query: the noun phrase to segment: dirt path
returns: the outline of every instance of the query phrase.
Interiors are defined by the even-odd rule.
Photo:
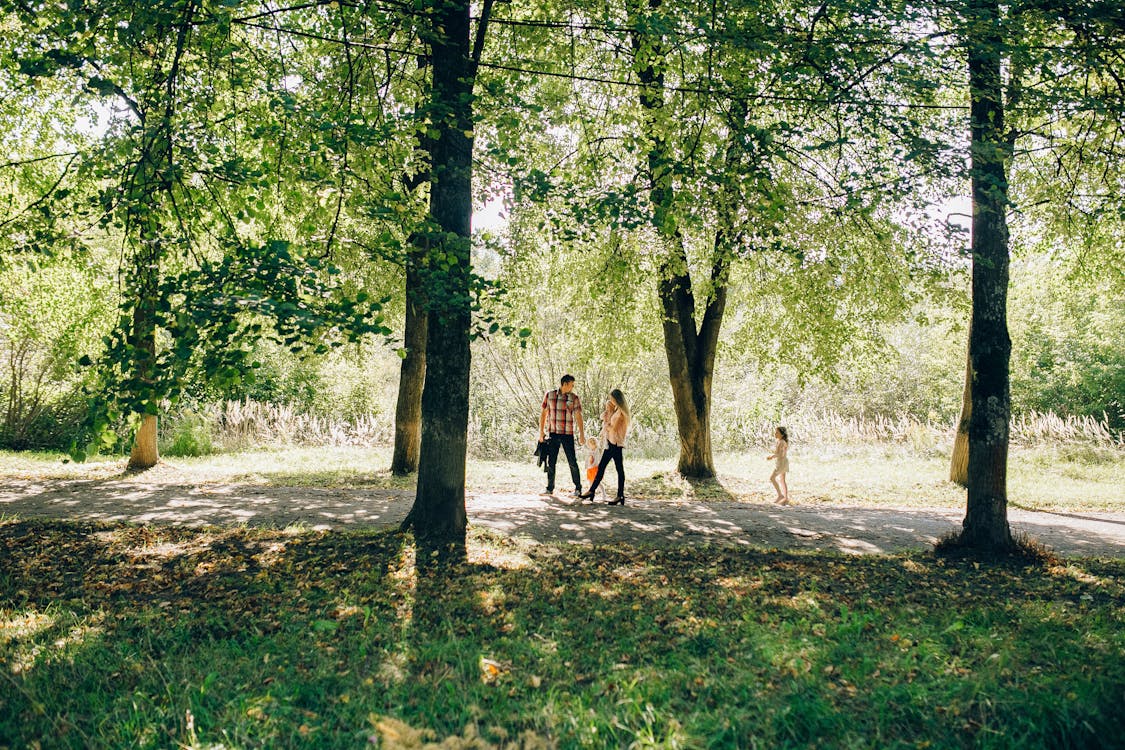
[[[785,507],[750,502],[631,501],[624,508],[579,502],[575,499],[528,494],[473,494],[467,498],[469,523],[542,542],[685,544],[724,543],[783,549],[827,549],[859,554],[926,548],[940,536],[959,527],[964,511],[953,509],[906,509],[810,505]],[[67,480],[6,479],[0,486],[0,514],[17,517],[189,525],[244,524],[282,526],[299,523],[318,528],[379,527],[398,525],[413,503],[413,491],[395,489],[280,487],[257,484],[160,482],[147,479]],[[1125,558],[1125,513],[1047,513],[1011,509],[1009,518],[1015,533],[1025,533],[1063,555]]]

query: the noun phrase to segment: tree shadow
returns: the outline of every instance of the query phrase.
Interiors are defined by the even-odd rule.
[[[693,499],[710,500],[715,500],[731,502],[737,501],[737,497],[726,488],[718,477],[706,478],[683,477],[685,481],[691,486]]]
[[[1046,509],[1028,507],[1013,502],[1009,502],[1010,507],[1033,513],[1042,513],[1056,516],[1100,523],[1104,523],[1125,526],[1125,520],[1120,520],[1104,517],[1092,516]]]
[[[675,471],[658,472],[639,479],[629,479],[626,486],[627,494],[647,498],[735,502],[738,498],[727,489],[718,477],[706,478],[687,477]]]

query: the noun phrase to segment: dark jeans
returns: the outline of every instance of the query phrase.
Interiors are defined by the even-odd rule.
[[[547,492],[552,492],[555,486],[556,466],[560,445],[564,450],[569,466],[576,492],[581,492],[581,477],[578,462],[576,457],[574,435],[550,433],[548,441],[547,466]]]
[[[618,483],[617,498],[624,497],[624,487],[625,477],[623,467],[623,447],[615,445],[607,441],[607,445],[602,454],[596,476],[587,494],[592,495],[600,484],[610,460],[613,460],[616,470]]]

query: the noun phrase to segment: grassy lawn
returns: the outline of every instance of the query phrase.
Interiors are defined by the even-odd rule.
[[[853,445],[795,446],[791,451],[790,491],[799,504],[964,508],[964,490],[948,481],[948,456],[934,451],[916,451],[906,444],[886,443]],[[290,448],[281,450],[216,455],[198,458],[169,458],[150,475],[160,481],[261,483],[267,485],[413,488],[413,479],[391,477],[389,448]],[[1125,449],[1075,445],[1046,445],[1033,448],[1012,447],[1009,464],[1009,501],[1013,507],[1065,511],[1125,511]],[[626,455],[627,495],[650,499],[737,500],[767,503],[775,495],[767,480],[771,466],[764,458],[768,449],[759,452],[717,455],[718,482],[690,483],[676,473],[674,459],[644,459]],[[121,476],[124,459],[93,461],[85,464],[63,463],[62,455],[0,453],[0,477],[53,478],[109,478]],[[537,493],[545,487],[544,477],[529,454],[527,461],[470,460],[467,479],[469,492]],[[569,490],[569,475],[564,463],[556,481],[560,490]],[[610,487],[616,481],[610,469]]]
[[[443,748],[1060,747],[1121,747],[1125,722],[1125,560],[987,563],[922,554],[865,558],[707,549],[687,550],[529,546],[474,531],[469,564],[449,578],[417,574],[409,538],[387,532],[323,533],[297,529],[197,529],[6,521],[0,525],[0,747],[147,748],[307,748],[416,747],[444,741]]]

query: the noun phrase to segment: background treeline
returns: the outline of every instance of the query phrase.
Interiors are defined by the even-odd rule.
[[[802,440],[898,438],[930,449],[949,450],[932,435],[949,435],[958,417],[964,363],[966,290],[963,272],[949,270],[942,294],[922,294],[902,319],[883,322],[871,333],[879,342],[840,360],[830,372],[808,372],[782,360],[782,347],[801,348],[800,332],[787,328],[783,312],[740,304],[737,293],[719,361],[715,390],[714,438],[717,450],[740,451],[766,438],[772,421],[794,424]],[[637,293],[624,300],[601,294],[596,257],[555,258],[568,272],[546,275],[525,289],[514,282],[508,300],[511,318],[532,322],[535,333],[526,350],[499,336],[475,343],[470,440],[472,454],[484,457],[520,456],[527,450],[541,393],[565,370],[577,374],[590,419],[597,418],[596,406],[608,388],[622,386],[637,414],[636,446],[654,457],[674,455],[676,438],[655,306],[642,278],[630,280]],[[326,357],[297,357],[278,345],[261,343],[254,353],[261,365],[253,382],[218,386],[196,371],[189,379],[186,397],[169,410],[161,446],[167,455],[190,455],[283,444],[386,444],[392,440],[399,360],[394,347],[370,342],[347,346]],[[1082,274],[1040,253],[1028,253],[1014,264],[1010,305],[1013,354],[1014,439],[1037,437],[1111,439],[1125,427],[1125,349],[1119,333],[1125,329],[1125,302],[1095,274]],[[0,443],[6,449],[67,450],[86,416],[90,371],[75,364],[82,355],[96,356],[118,307],[113,253],[106,252],[100,259],[59,257],[11,266],[0,272],[0,387],[4,407]],[[1042,414],[1091,420],[1065,430]],[[401,330],[401,310],[391,309],[390,328]],[[485,258],[499,268],[499,256]]]
[[[508,224],[473,236],[473,344],[469,444],[476,456],[524,454],[542,393],[565,371],[577,375],[591,420],[609,387],[622,387],[634,406],[636,449],[671,456],[678,443],[662,319],[674,296],[658,286],[672,278],[691,287],[697,316],[724,294],[710,428],[715,448],[739,451],[783,421],[802,439],[896,437],[938,447],[960,414],[970,304],[968,234],[944,214],[968,189],[966,39],[973,39],[972,3],[652,3],[545,2],[505,8],[475,41],[473,197],[478,206],[502,200]],[[233,0],[75,1],[64,6],[0,3],[0,289],[0,447],[126,451],[141,420],[160,414],[162,452],[176,455],[303,441],[385,443],[392,439],[407,305],[417,295],[441,298],[443,273],[463,264],[426,253],[442,239],[424,219],[439,106],[429,106],[430,18],[443,4],[301,2],[291,7]],[[1080,41],[1121,38],[1121,9],[1094,1],[1054,18],[1055,5],[1014,5],[1009,16],[1012,108],[1010,309],[1014,438],[1038,432],[1112,439],[1125,427],[1125,280],[1121,260],[1119,77]]]

